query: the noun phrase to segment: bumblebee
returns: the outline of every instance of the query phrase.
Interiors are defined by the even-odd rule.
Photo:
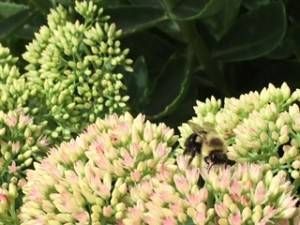
[[[212,166],[217,165],[232,165],[236,162],[229,159],[226,154],[227,149],[221,137],[209,126],[205,129],[201,127],[194,123],[190,122],[189,124],[193,131],[193,133],[186,139],[185,143],[185,147],[184,154],[188,154],[192,156],[189,161],[189,164],[198,153],[204,160],[209,166],[208,172]]]

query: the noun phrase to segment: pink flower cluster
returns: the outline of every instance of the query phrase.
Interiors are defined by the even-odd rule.
[[[238,164],[232,167],[212,169],[208,174],[204,169],[203,175],[205,178],[208,191],[213,194],[215,201],[214,207],[216,214],[215,222],[219,224],[228,224],[235,225],[250,224],[257,225],[280,224],[289,224],[288,221],[294,216],[297,209],[296,204],[299,199],[293,195],[293,187],[287,179],[285,172],[281,171],[275,175],[264,166],[253,164]]]

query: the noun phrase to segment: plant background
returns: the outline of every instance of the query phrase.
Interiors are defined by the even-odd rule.
[[[134,72],[128,76],[126,81],[130,98],[131,111],[135,114],[143,112],[154,122],[163,121],[174,128],[192,116],[196,99],[203,100],[207,97],[213,95],[219,98],[236,96],[252,90],[260,90],[270,82],[278,86],[285,80],[292,89],[300,86],[300,2],[295,0],[148,0],[102,0],[105,11],[123,32],[122,40],[123,46],[131,49],[130,56],[134,61]],[[41,25],[46,24],[46,17],[50,9],[59,4],[70,6],[75,2],[71,0],[0,0],[0,41],[6,46],[10,48],[13,54],[20,56],[25,50],[25,45],[30,42]],[[20,59],[20,69],[24,63]]]

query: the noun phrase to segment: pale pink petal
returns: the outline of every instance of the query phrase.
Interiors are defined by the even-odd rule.
[[[216,203],[214,207],[216,212],[218,216],[222,218],[226,218],[228,214],[229,210],[225,204],[223,203]]]
[[[230,225],[240,225],[242,224],[242,220],[240,212],[233,214],[231,214],[228,219]]]
[[[176,225],[177,223],[175,219],[171,217],[168,217],[163,220],[163,225]]]

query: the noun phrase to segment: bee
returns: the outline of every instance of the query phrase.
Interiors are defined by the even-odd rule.
[[[185,143],[185,147],[184,154],[188,154],[191,155],[189,162],[190,163],[196,155],[196,154],[200,154],[204,161],[209,165],[208,172],[212,166],[217,165],[232,165],[236,162],[229,159],[226,154],[227,149],[223,140],[211,127],[207,125],[205,129],[201,127],[194,123],[190,122],[189,124],[193,131],[193,133],[186,139]]]

